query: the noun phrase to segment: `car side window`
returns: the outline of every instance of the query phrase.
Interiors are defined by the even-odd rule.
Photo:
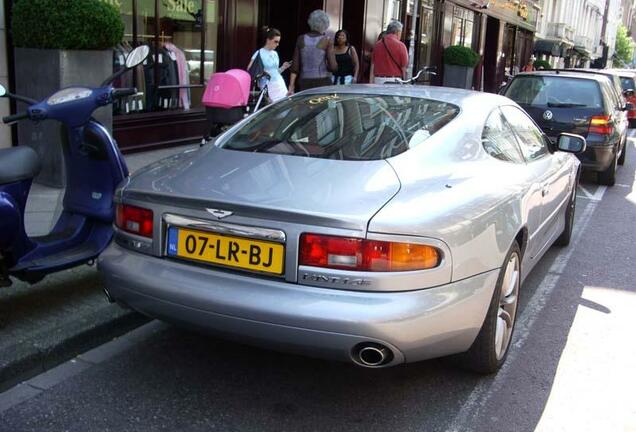
[[[612,78],[610,78],[611,86],[611,92],[614,108],[615,109],[619,109],[622,105],[620,100],[620,96],[618,93],[616,89],[616,84]]]
[[[601,88],[604,95],[604,98],[606,107],[605,107],[609,112],[613,112],[614,111],[615,101],[612,90],[609,84],[610,83],[601,83]]]
[[[502,115],[500,110],[496,109],[491,113],[486,122],[482,134],[482,144],[484,149],[490,156],[503,161],[517,163],[525,163],[524,159],[517,144],[517,141],[514,134]]]
[[[518,108],[513,106],[502,106],[501,109],[506,119],[512,128],[518,139],[525,160],[529,162],[542,158],[549,153],[549,149],[541,131],[534,123],[528,115]]]
[[[619,105],[618,105],[621,109],[625,106],[626,101],[623,95],[622,84],[621,86],[620,78],[617,76],[613,76],[613,80],[615,91],[616,89],[616,94],[618,98]]]

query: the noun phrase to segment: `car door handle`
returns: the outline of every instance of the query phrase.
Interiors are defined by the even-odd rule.
[[[548,195],[549,193],[549,186],[547,184],[543,184],[545,185],[542,185],[542,189],[541,194],[542,192],[542,197],[544,197]]]

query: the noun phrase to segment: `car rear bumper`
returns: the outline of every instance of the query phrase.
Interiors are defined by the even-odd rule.
[[[496,283],[498,271],[494,270],[460,281],[433,288],[404,292],[360,292],[311,287],[270,279],[262,279],[188,264],[129,251],[114,243],[99,257],[99,267],[110,295],[114,300],[149,316],[254,345],[318,357],[355,362],[354,349],[360,343],[380,343],[393,351],[393,360],[385,366],[437,357],[466,351],[472,344],[484,320]]]
[[[577,155],[584,169],[594,171],[603,171],[607,169],[613,161],[615,153],[615,149],[613,145],[607,146],[588,145],[585,152]]]

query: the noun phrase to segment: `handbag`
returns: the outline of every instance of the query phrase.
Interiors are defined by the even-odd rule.
[[[264,67],[260,54],[260,49],[256,57],[248,70],[249,75],[250,74],[252,81],[253,81],[260,75],[264,72]]]

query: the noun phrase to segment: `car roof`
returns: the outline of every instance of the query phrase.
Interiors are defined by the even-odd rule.
[[[387,85],[363,84],[354,84],[345,86],[329,86],[313,88],[299,93],[304,95],[313,94],[332,94],[336,93],[393,96],[393,95],[431,99],[453,104],[463,108],[473,105],[477,103],[485,107],[493,107],[510,104],[510,99],[496,94],[476,91],[445,87],[418,85],[407,85],[391,84]]]
[[[609,78],[603,74],[598,74],[590,73],[588,74],[573,70],[543,70],[541,71],[523,72],[514,76],[545,76],[577,78],[581,79],[594,80],[600,82]]]
[[[593,69],[573,68],[564,69],[564,71],[580,72],[581,73],[593,74],[610,75],[619,76],[619,73],[616,71],[608,69]]]
[[[636,70],[634,69],[611,69],[609,70],[615,73],[621,77],[627,77],[632,78],[636,77]]]

